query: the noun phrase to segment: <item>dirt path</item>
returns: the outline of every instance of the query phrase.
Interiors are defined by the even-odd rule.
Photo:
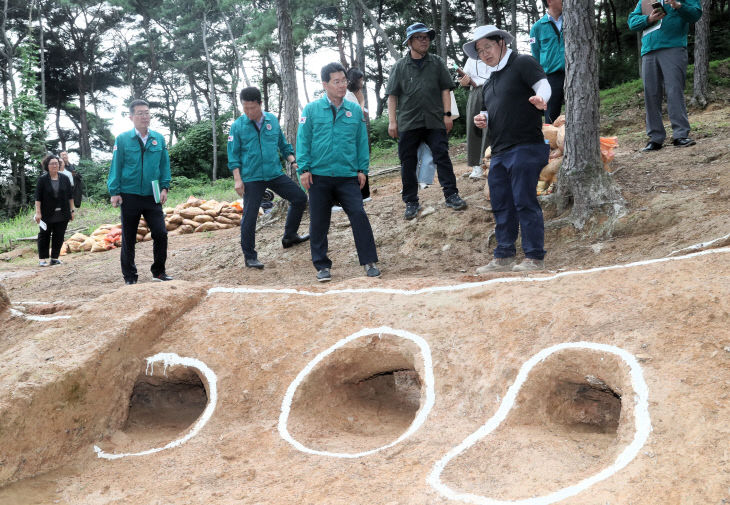
[[[637,445],[626,465],[563,504],[730,503],[730,464],[727,448],[730,389],[730,253],[719,243],[705,255],[585,273],[571,271],[667,257],[674,251],[730,233],[730,169],[728,107],[691,116],[699,145],[642,155],[643,131],[622,132],[614,172],[628,206],[612,238],[584,236],[565,228],[547,233],[547,274],[475,276],[474,269],[489,260],[492,219],[482,193],[483,181],[469,181],[467,166],[457,165],[460,192],[471,206],[462,213],[445,208],[439,187],[429,187],[420,194],[426,214],[411,222],[403,221],[397,176],[375,178],[368,208],[384,276],[368,280],[357,263],[351,232],[342,213],[335,214],[330,237],[334,281],[326,286],[317,285],[307,246],[280,248],[281,219],[257,233],[263,272],[244,269],[236,230],[170,237],[168,265],[176,283],[152,283],[143,273],[137,286],[122,286],[118,252],[68,255],[61,267],[40,269],[31,255],[0,263],[0,281],[16,314],[67,318],[42,321],[0,313],[0,483],[18,481],[0,489],[2,505],[61,504],[364,504],[409,505],[460,503],[450,491],[503,500],[540,499],[610,467],[622,453]],[[215,388],[217,404],[198,434],[180,446],[144,456],[108,461],[95,457],[93,445],[113,454],[158,448],[187,432],[186,425],[210,407]],[[503,408],[510,408],[503,422],[447,463],[435,487],[432,473],[438,461]],[[283,405],[291,407],[285,425],[294,440],[316,452],[367,452],[390,443],[415,425],[408,437],[392,447],[351,459],[314,454],[287,441],[281,432]],[[216,377],[188,367],[147,367],[144,359],[161,352],[200,359]],[[535,363],[515,396],[509,394],[531,356],[565,342],[572,345]],[[140,273],[151,264],[151,242],[137,245]],[[212,286],[249,288],[244,292],[208,291]]]

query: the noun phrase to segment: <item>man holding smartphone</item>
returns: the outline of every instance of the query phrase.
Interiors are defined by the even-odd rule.
[[[688,59],[687,48],[687,37],[690,25],[700,19],[702,12],[700,0],[667,0],[666,2],[653,0],[639,0],[635,9],[628,17],[628,27],[634,31],[642,31],[642,77],[644,88],[646,119],[646,130],[650,141],[641,151],[648,152],[661,149],[666,138],[661,109],[664,89],[666,89],[667,109],[672,128],[673,145],[678,148],[694,145],[695,141],[689,138],[690,127],[688,119],[684,95],[684,91]]]

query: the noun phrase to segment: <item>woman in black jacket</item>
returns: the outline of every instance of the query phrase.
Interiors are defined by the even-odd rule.
[[[39,224],[38,245],[39,263],[41,267],[48,266],[49,250],[49,242],[51,245],[50,265],[58,265],[62,262],[58,259],[68,222],[73,219],[75,210],[73,196],[73,189],[67,177],[62,176],[59,172],[60,161],[55,155],[50,155],[43,160],[42,165],[45,173],[40,176],[37,182],[35,197],[35,213],[34,220]]]

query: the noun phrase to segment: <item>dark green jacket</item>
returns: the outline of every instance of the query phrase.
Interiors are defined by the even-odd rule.
[[[439,56],[428,53],[423,59],[423,63],[420,67],[415,63],[409,54],[397,61],[391,70],[385,94],[398,97],[397,114],[398,131],[407,131],[419,128],[438,129],[445,129],[442,90],[450,90],[454,88],[454,83],[443,60]]]
[[[547,14],[535,23],[530,30],[530,37],[531,51],[533,56],[540,64],[547,75],[565,69],[565,62],[564,39],[562,30],[558,30],[555,24],[549,18]]]
[[[368,174],[369,154],[367,129],[360,106],[356,103],[344,100],[335,117],[327,95],[306,105],[302,113],[298,130],[296,155],[299,175],[306,171],[316,175],[335,177],[356,177],[359,171]]]
[[[266,181],[279,177],[283,174],[280,155],[285,159],[290,155],[294,154],[292,146],[286,140],[275,115],[263,111],[263,121],[259,132],[256,127],[255,123],[243,115],[232,124],[228,139],[228,168],[232,171],[238,168],[243,182]]]
[[[671,5],[665,3],[664,7],[667,14],[661,21],[661,26],[657,29],[643,35],[641,52],[642,56],[654,50],[677,47],[687,47],[687,37],[690,25],[698,21],[702,15],[702,9],[699,0],[682,0],[680,9],[675,10]],[[641,0],[639,0],[635,9],[628,17],[628,25],[631,31],[641,31],[653,27],[648,24],[648,16],[642,14]]]
[[[107,182],[108,189],[111,196],[115,196],[125,193],[147,196],[153,195],[151,182],[155,180],[159,181],[160,189],[169,189],[171,180],[169,154],[162,135],[151,130],[144,148],[140,145],[142,140],[136,135],[135,129],[119,135],[116,139],[113,152],[113,156]]]

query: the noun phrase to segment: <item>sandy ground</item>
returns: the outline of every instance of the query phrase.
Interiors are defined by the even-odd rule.
[[[439,479],[454,492],[506,501],[540,499],[609,468],[637,436],[637,425],[650,421],[652,430],[628,464],[562,504],[721,504],[730,502],[730,427],[729,252],[722,241],[702,255],[597,271],[585,269],[668,257],[674,251],[730,233],[730,159],[727,146],[727,108],[717,108],[691,117],[699,133],[697,147],[642,154],[643,132],[623,133],[614,172],[627,203],[627,213],[611,237],[582,235],[565,228],[549,230],[546,239],[548,273],[475,276],[474,269],[489,260],[492,219],[481,193],[484,182],[459,178],[459,189],[471,206],[463,213],[446,209],[438,186],[422,191],[423,206],[434,210],[412,222],[403,221],[398,177],[375,178],[373,200],[367,204],[381,258],[382,278],[367,279],[358,265],[345,215],[335,215],[330,236],[334,282],[316,286],[307,246],[280,249],[281,219],[265,226],[257,235],[264,271],[244,270],[236,230],[171,238],[168,266],[176,282],[122,285],[117,251],[66,256],[64,266],[40,269],[28,253],[0,265],[0,280],[14,312],[0,311],[0,485],[0,504],[61,504],[435,504],[456,502],[455,496],[439,492],[427,480],[437,462],[499,411],[525,362],[542,350],[567,341],[614,345],[635,359],[649,392],[646,415],[628,362],[609,351],[584,348],[559,351],[533,366],[501,425],[448,462]],[[162,351],[202,360],[217,376],[215,410],[196,436],[180,446],[152,454],[109,461],[95,457],[93,445],[116,454],[158,448],[186,433],[212,396],[210,380],[191,368],[176,366],[145,376],[145,359]],[[278,424],[289,386],[318,355],[359,330],[382,327],[329,352],[293,389],[286,428],[298,447],[283,438]],[[363,453],[391,443],[412,427],[414,433],[391,447],[353,459],[305,452]],[[151,261],[151,243],[138,244],[138,265],[143,273]],[[264,288],[236,293],[208,293],[213,286]],[[29,320],[30,315],[70,317],[46,321]],[[427,352],[401,332],[421,337]],[[456,165],[459,176],[469,172],[465,165]]]

